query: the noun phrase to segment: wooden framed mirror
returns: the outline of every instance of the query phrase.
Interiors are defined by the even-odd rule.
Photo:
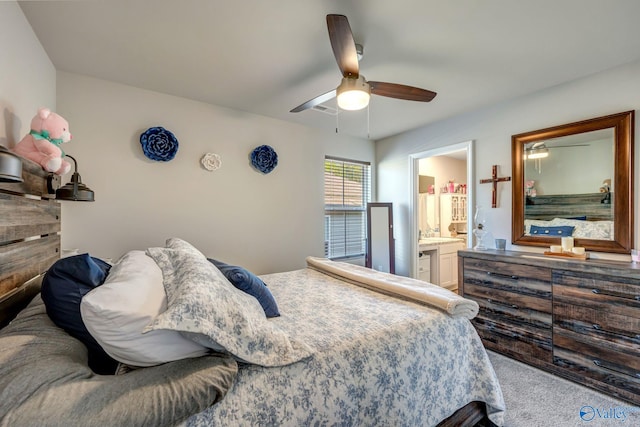
[[[575,240],[575,246],[582,246],[591,251],[618,253],[630,253],[633,246],[634,194],[633,184],[634,110],[611,115],[524,133],[512,136],[512,173],[513,177],[512,220],[512,244],[519,245],[547,247],[559,244],[561,236],[572,235]]]

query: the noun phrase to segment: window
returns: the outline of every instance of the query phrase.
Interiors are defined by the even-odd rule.
[[[364,256],[366,252],[366,210],[367,204],[370,200],[370,163],[326,157],[324,171],[325,193],[325,256],[332,259]]]

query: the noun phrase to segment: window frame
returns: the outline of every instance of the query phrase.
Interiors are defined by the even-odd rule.
[[[327,155],[324,159],[324,206],[325,218],[323,223],[324,233],[325,256],[333,260],[360,258],[366,258],[367,244],[366,236],[367,230],[367,205],[371,200],[371,162],[337,157]],[[360,181],[356,179],[349,180],[348,178],[357,176],[347,174],[346,170],[361,168]],[[342,168],[339,175],[330,174],[328,168],[330,164],[337,165]],[[342,188],[338,195],[342,203],[328,203],[329,199],[337,195],[330,190],[340,190],[340,185]],[[351,182],[352,191],[354,182],[360,182],[360,186],[351,192],[347,191],[347,181]],[[340,178],[337,185],[328,181],[330,175],[336,176]],[[332,219],[340,216],[342,215],[342,223],[332,224]],[[342,250],[331,250],[335,245],[342,246]],[[353,246],[358,246],[359,250],[353,250]],[[341,226],[345,232],[338,231]],[[360,228],[354,235],[353,230]]]

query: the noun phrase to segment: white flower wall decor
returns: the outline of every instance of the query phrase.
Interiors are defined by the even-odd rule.
[[[220,155],[213,153],[206,153],[201,160],[203,167],[209,171],[213,171],[219,169],[222,165],[222,161]]]

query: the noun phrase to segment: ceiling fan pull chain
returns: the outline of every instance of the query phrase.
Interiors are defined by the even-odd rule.
[[[367,139],[371,138],[370,137],[370,104],[368,104],[367,107]]]
[[[336,108],[336,128],[335,130],[336,134],[340,132],[338,132],[339,126],[339,120],[340,110],[337,106]]]

